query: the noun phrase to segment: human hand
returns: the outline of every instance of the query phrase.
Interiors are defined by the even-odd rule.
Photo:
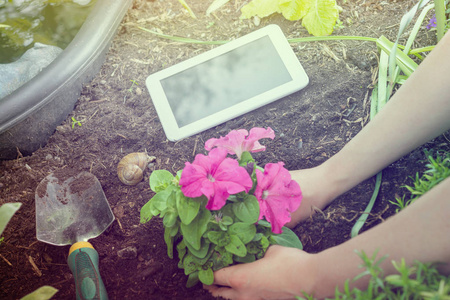
[[[338,196],[336,189],[332,180],[325,170],[326,169],[322,165],[314,168],[290,171],[292,180],[294,180],[299,184],[302,191],[303,198],[299,208],[291,214],[291,221],[285,225],[291,228],[296,226],[301,221],[303,221],[310,217],[315,211],[324,209],[334,198]]]
[[[289,248],[276,245],[269,247],[264,257],[261,259],[251,263],[241,264],[221,269],[214,273],[214,284],[210,286],[203,285],[212,295],[216,297],[220,296],[227,299],[293,299],[297,296],[302,296],[303,291],[310,293],[313,288],[316,275],[316,269],[311,259],[314,255],[295,248]]]

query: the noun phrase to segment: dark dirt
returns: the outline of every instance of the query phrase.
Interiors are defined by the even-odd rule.
[[[75,299],[73,277],[66,263],[69,246],[57,247],[37,241],[35,235],[35,191],[40,181],[53,171],[75,173],[87,171],[98,177],[117,220],[100,236],[91,240],[100,255],[100,268],[110,299],[212,299],[200,286],[185,288],[186,276],[177,266],[178,261],[167,258],[162,222],[155,219],[143,225],[139,223],[139,210],[153,195],[147,182],[152,169],[166,169],[174,173],[184,166],[185,161],[193,161],[195,154],[204,153],[203,146],[207,139],[224,135],[232,129],[270,126],[276,133],[276,139],[262,141],[267,147],[266,151],[253,155],[261,165],[270,162],[284,161],[288,169],[308,168],[318,165],[334,154],[359,132],[368,121],[371,88],[376,81],[377,47],[373,42],[339,41],[291,44],[311,80],[305,89],[259,109],[189,138],[174,143],[167,140],[145,86],[145,79],[150,74],[212,48],[214,46],[186,44],[162,39],[138,29],[137,25],[175,35],[205,40],[226,40],[233,39],[271,23],[278,24],[288,38],[309,36],[299,22],[289,22],[278,14],[263,19],[258,27],[253,20],[240,20],[240,7],[249,1],[239,0],[231,1],[209,17],[204,13],[211,1],[187,0],[198,18],[193,20],[176,0],[136,1],[120,27],[100,72],[84,89],[71,115],[59,126],[46,145],[27,158],[18,153],[18,159],[0,162],[0,203],[19,202],[23,204],[3,234],[4,240],[0,246],[0,299],[17,299],[46,284],[60,290],[53,299]],[[371,178],[337,199],[327,208],[295,228],[307,252],[317,252],[346,241],[356,218],[360,216],[371,196],[375,180]],[[334,35],[387,36],[391,41],[395,38],[401,17],[416,3],[410,0],[385,1],[360,0],[340,2],[343,27],[335,30]],[[449,148],[449,140],[443,135],[383,170],[382,189],[364,230],[379,223],[396,212],[389,200],[406,192],[402,185],[411,183],[410,177],[424,168],[423,148]],[[121,184],[116,173],[118,161],[128,153],[145,152],[157,158],[145,172],[144,180],[134,186]],[[414,47],[424,46],[433,39],[434,34],[423,29]],[[81,121],[82,126],[72,126],[71,116]]]

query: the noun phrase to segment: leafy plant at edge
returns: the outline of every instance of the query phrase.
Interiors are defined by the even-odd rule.
[[[426,264],[416,261],[411,267],[407,267],[403,259],[399,262],[391,261],[392,264],[399,273],[385,276],[380,264],[388,257],[384,256],[376,260],[377,251],[370,258],[363,252],[356,251],[362,260],[361,268],[366,268],[363,272],[351,280],[346,280],[343,291],[336,290],[334,299],[338,300],[343,299],[368,300],[373,299],[409,299],[413,300],[418,299],[450,299],[450,278],[440,274],[434,265],[430,264]],[[368,287],[365,291],[356,288],[350,289],[350,282],[356,281],[365,276],[370,276]],[[303,297],[297,297],[297,299],[315,299],[311,296],[307,295],[303,295]]]
[[[167,245],[167,253],[170,258],[174,256],[173,251],[176,247],[179,261],[178,267],[184,269],[185,274],[189,276],[186,284],[189,288],[200,282],[209,285],[213,283],[214,277],[213,272],[217,270],[233,264],[252,262],[263,257],[265,252],[270,245],[275,244],[302,249],[302,245],[296,234],[286,227],[282,227],[280,234],[274,233],[272,224],[263,219],[259,220],[260,216],[260,205],[254,194],[257,187],[256,169],[260,169],[249,152],[245,151],[241,155],[238,161],[239,167],[246,169],[251,178],[252,186],[248,193],[244,191],[229,195],[224,205],[219,209],[208,209],[210,203],[205,195],[195,198],[191,198],[184,195],[180,181],[182,177],[182,172],[187,172],[186,167],[174,176],[167,170],[159,170],[153,171],[149,179],[151,188],[156,194],[141,208],[140,217],[140,223],[146,223],[155,216],[162,218],[164,228],[164,239]],[[203,156],[199,154],[196,158]]]
[[[323,36],[330,35],[333,31],[334,26],[339,16],[339,8],[337,5],[335,0],[306,0],[302,1],[298,0],[253,0],[241,9],[242,14],[240,19],[247,19],[256,16],[262,18],[270,15],[274,13],[280,13],[287,19],[291,21],[302,20],[302,24],[308,31],[311,35],[318,36]]]
[[[1,235],[12,217],[20,207],[21,207],[22,203],[6,203],[0,206],[0,235]],[[47,300],[51,298],[58,290],[52,287],[48,286],[44,286],[21,298],[21,300]],[[1,240],[3,240],[3,236],[0,240],[0,247],[1,245]]]
[[[433,4],[425,6],[430,0],[420,0],[411,10],[402,17],[396,41],[392,44],[386,37],[382,36],[377,40],[377,45],[380,51],[380,55],[378,71],[378,81],[372,92],[370,114],[370,120],[382,109],[389,99],[396,85],[401,84],[414,72],[418,65],[408,54],[412,54],[420,59],[424,59],[419,54],[420,52],[429,51],[434,47],[427,47],[411,51],[411,47],[427,14],[434,6]],[[370,200],[364,212],[356,222],[351,231],[351,236],[355,237],[363,226],[375,202],[381,185],[382,175],[382,170],[376,176],[376,181],[374,191]],[[399,50],[398,42],[402,34],[403,34],[417,12],[423,8],[423,9],[416,21],[407,41],[406,45],[402,47],[403,51]],[[444,4],[444,0],[436,0],[435,3],[440,3],[436,6],[437,14],[440,14],[439,9]]]
[[[389,201],[398,207],[396,211],[400,211],[415,201],[421,196],[430,190],[435,186],[445,179],[450,176],[450,153],[445,153],[441,155],[436,154],[436,158],[432,158],[434,157],[426,151],[425,153],[429,162],[425,165],[426,169],[422,175],[423,176],[419,176],[419,172],[417,172],[414,178],[412,176],[413,182],[413,186],[404,185],[403,187],[407,189],[410,193],[410,199],[405,200],[406,195],[404,195],[400,198],[396,197],[395,201]]]

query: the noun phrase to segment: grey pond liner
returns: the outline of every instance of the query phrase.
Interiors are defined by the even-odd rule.
[[[35,77],[11,94],[0,100],[0,160],[17,158],[18,151],[24,155],[29,155],[47,143],[48,139],[73,109],[82,89],[82,85],[91,81],[101,68],[110,45],[119,25],[133,0],[97,0],[91,12],[75,37],[63,52],[46,68]]]

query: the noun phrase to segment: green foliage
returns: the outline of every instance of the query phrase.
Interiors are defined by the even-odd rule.
[[[42,286],[42,287],[27,295],[20,299],[23,300],[47,300],[52,298],[58,291],[58,290],[50,286]]]
[[[421,196],[430,190],[435,186],[445,179],[450,176],[450,152],[440,153],[442,154],[437,153],[435,159],[429,152],[425,152],[428,160],[428,162],[425,166],[426,169],[420,177],[418,171],[415,176],[416,177],[412,177],[413,181],[413,186],[403,185],[410,193],[409,199],[405,199],[406,195],[404,195],[400,198],[401,197],[396,197],[395,201],[389,201],[398,207],[397,212],[403,209],[416,200]]]
[[[371,100],[370,119],[372,119],[384,106],[390,98],[393,91],[396,86],[403,83],[416,69],[419,65],[408,55],[412,54],[411,47],[424,21],[426,15],[435,5],[426,5],[430,0],[419,0],[415,6],[402,17],[399,27],[397,38],[394,42],[389,41],[386,37],[382,36],[376,41],[380,54],[377,83],[372,92]],[[376,183],[373,194],[363,214],[357,221],[352,229],[352,237],[356,236],[364,224],[373,206],[379,191],[381,184],[382,172],[377,174]],[[412,29],[405,46],[399,46],[398,42],[400,38],[404,33],[418,11],[421,11]],[[400,209],[407,205],[402,198],[397,198],[393,204],[399,206]],[[414,51],[415,57],[422,59],[421,55],[418,55],[419,51]],[[443,4],[444,0],[434,0],[435,3]],[[421,51],[430,50],[434,47],[425,47]]]
[[[21,207],[22,203],[6,203],[1,206],[0,207],[0,235],[2,234],[8,223],[17,210]]]
[[[252,262],[263,257],[266,250],[271,244],[275,244],[302,249],[302,245],[296,234],[284,226],[281,234],[274,234],[269,223],[263,220],[258,221],[259,215],[259,204],[256,198],[243,192],[229,197],[227,204],[218,211],[210,211],[205,208],[207,197],[189,198],[184,196],[178,183],[181,173],[175,177],[169,172],[165,170],[154,170],[149,179],[151,189],[156,193],[141,209],[140,214],[141,223],[146,223],[156,216],[163,219],[164,229],[164,239],[166,243],[168,256],[173,259],[173,247],[177,249],[179,261],[179,267],[183,269],[188,277],[187,286],[193,286],[199,281],[205,284],[212,284],[214,277],[213,272],[224,267],[238,263]],[[249,153],[245,153],[240,163],[253,163],[253,159]]]
[[[358,300],[385,299],[389,300],[404,299],[450,299],[450,278],[442,275],[437,271],[436,267],[430,264],[425,264],[416,261],[413,266],[408,267],[403,259],[399,262],[391,261],[398,273],[384,277],[384,273],[380,265],[388,256],[385,256],[376,261],[376,252],[372,257],[368,257],[364,252],[358,254],[364,263],[360,266],[366,270],[351,280],[346,281],[343,291],[336,290],[334,299],[353,299]],[[370,276],[368,287],[365,291],[356,288],[350,289],[349,285],[351,281],[353,282],[365,276]],[[304,295],[305,298],[297,297],[297,299],[315,299],[310,296]]]
[[[81,127],[82,125],[81,121],[77,120],[76,119],[73,115],[71,118],[72,122],[72,130],[75,126],[76,125],[77,125]]]
[[[186,2],[185,0],[178,0],[183,7],[187,10],[191,17],[195,19],[197,18],[195,14]]]
[[[270,15],[274,13],[280,13],[287,19],[292,21],[302,19],[302,25],[307,29],[309,33],[315,36],[321,36],[330,35],[333,31],[334,26],[339,16],[339,10],[335,0],[306,0],[302,1],[298,0],[253,0],[241,9],[242,14],[240,19],[247,19],[256,16],[262,18]]]

